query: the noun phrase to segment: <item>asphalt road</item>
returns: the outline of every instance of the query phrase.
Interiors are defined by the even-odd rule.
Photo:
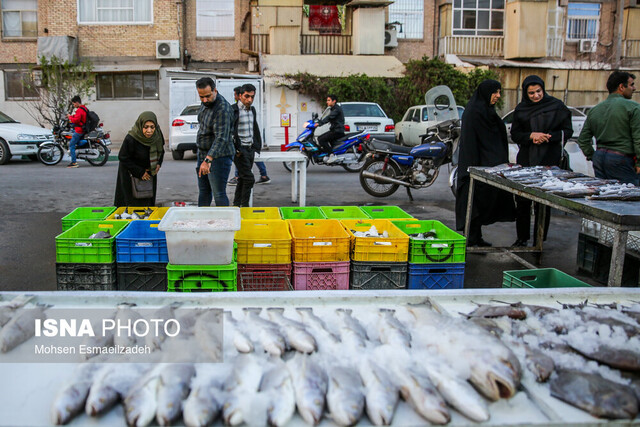
[[[61,233],[61,218],[78,206],[112,206],[118,163],[110,160],[104,167],[94,167],[81,161],[78,169],[66,169],[67,161],[51,168],[32,161],[13,160],[0,168],[0,291],[17,291],[56,290],[55,263],[55,236]],[[379,199],[368,195],[360,186],[358,175],[348,173],[341,168],[313,165],[308,170],[307,205],[397,205],[419,219],[437,219],[452,228],[454,224],[454,199],[447,185],[448,170],[445,166],[435,184],[430,188],[412,191],[414,202],[410,201],[402,188],[389,198]],[[553,211],[549,239],[546,243],[541,266],[557,268],[582,280],[595,284],[590,278],[576,273],[576,255],[580,218]],[[196,204],[197,190],[194,156],[187,155],[183,161],[175,161],[168,155],[160,172],[157,201],[159,206],[169,206],[178,201]],[[465,287],[482,288],[501,288],[503,270],[516,270],[524,267],[505,255],[497,254],[466,254]],[[253,206],[294,206],[290,199],[290,174],[282,166],[268,164],[268,173],[272,180],[270,184],[255,186]],[[515,241],[515,223],[502,223],[483,228],[484,238],[496,245],[506,246]],[[228,192],[231,198],[236,187],[228,187]],[[528,257],[529,262],[535,262],[534,257]]]

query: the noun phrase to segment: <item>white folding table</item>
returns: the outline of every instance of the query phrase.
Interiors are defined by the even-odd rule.
[[[292,202],[299,202],[299,206],[306,206],[306,175],[307,157],[303,154],[299,152],[292,152],[263,151],[259,154],[256,154],[254,161],[259,162],[272,163],[291,162],[291,198]],[[253,191],[250,200],[250,206],[253,206]]]

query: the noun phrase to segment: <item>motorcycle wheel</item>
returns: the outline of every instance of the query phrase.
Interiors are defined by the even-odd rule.
[[[102,141],[97,141],[93,143],[94,149],[98,150],[99,154],[98,158],[92,159],[85,159],[93,166],[101,166],[105,164],[108,160],[109,152],[107,148]]]
[[[37,157],[39,161],[48,166],[52,166],[58,164],[62,159],[64,155],[64,151],[59,145],[55,144],[44,144],[39,147],[37,153]]]
[[[396,192],[399,186],[398,184],[383,182],[378,182],[374,179],[368,178],[364,178],[361,172],[360,177],[360,183],[364,190],[369,194],[375,197],[387,197]],[[361,171],[367,171],[374,174],[392,178],[396,178],[400,173],[397,166],[393,163],[388,163],[386,169],[383,174],[384,161],[380,160],[374,160],[365,164]]]
[[[356,173],[360,171],[363,167],[366,161],[366,157],[363,153],[359,153],[361,154],[361,160],[355,163],[343,164],[342,167],[348,172],[352,173]],[[358,154],[354,146],[353,151],[356,156],[358,155]]]
[[[290,172],[292,171],[292,166],[291,162],[283,162],[283,165],[286,170]],[[289,151],[294,152],[300,152],[300,151],[299,147],[291,147],[286,150],[288,153]],[[309,165],[309,159],[307,158],[306,163],[307,168]]]

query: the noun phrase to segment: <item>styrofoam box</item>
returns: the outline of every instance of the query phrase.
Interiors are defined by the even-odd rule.
[[[158,225],[158,229],[165,232],[166,236],[169,262],[175,265],[211,265],[228,264],[233,261],[233,251],[234,233],[241,228],[241,216],[239,207],[172,207],[167,212]],[[217,225],[210,220],[226,220],[230,222],[223,226]]]

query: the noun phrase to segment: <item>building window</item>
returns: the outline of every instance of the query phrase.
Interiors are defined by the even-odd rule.
[[[97,99],[101,100],[114,99],[158,99],[158,74],[156,71],[146,72],[118,73],[100,73],[97,77]]]
[[[453,35],[482,36],[503,36],[504,18],[504,0],[454,0],[453,5]]]
[[[234,37],[234,0],[197,0],[196,5],[196,25],[197,37]]]
[[[78,5],[79,9],[78,16],[78,22],[81,24],[149,24],[153,23],[153,17],[152,13],[153,7],[153,0],[78,0]]]
[[[20,71],[16,70],[14,71],[4,70],[5,90],[5,96],[6,100],[20,100],[37,99],[39,96],[38,92],[34,89],[33,82],[31,78],[31,73],[27,71]],[[32,87],[25,86],[26,83]]]
[[[598,40],[600,8],[602,6],[598,3],[569,3],[567,13],[567,41],[590,40]]]
[[[424,0],[397,0],[389,6],[389,23],[399,23],[397,37],[405,39],[423,39],[424,25]]]
[[[33,38],[37,37],[37,0],[0,0],[2,11],[2,37],[7,38],[16,37]]]

